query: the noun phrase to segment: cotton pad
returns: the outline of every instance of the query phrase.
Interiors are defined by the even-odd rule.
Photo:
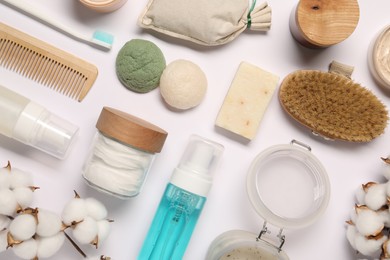
[[[157,45],[149,41],[140,39],[134,39],[127,42],[120,50],[116,59],[116,72],[119,79],[125,87],[132,91],[140,93],[146,93],[158,87],[160,78],[161,75],[166,66],[165,58],[162,52]]]
[[[199,105],[205,96],[207,88],[207,79],[204,73],[199,66],[188,60],[176,60],[167,65],[160,78],[160,92],[166,103],[175,108],[185,110]]]

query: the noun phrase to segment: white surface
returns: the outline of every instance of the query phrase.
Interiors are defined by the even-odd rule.
[[[215,182],[191,240],[184,259],[195,260],[203,259],[212,240],[224,231],[236,229],[259,232],[262,226],[262,219],[256,214],[247,197],[245,186],[246,172],[252,160],[259,152],[272,145],[289,143],[292,138],[310,145],[313,153],[324,164],[329,176],[332,190],[329,207],[322,218],[311,226],[302,230],[286,230],[286,243],[283,248],[292,259],[308,260],[355,259],[356,255],[345,240],[345,222],[354,203],[354,192],[360,184],[374,180],[382,180],[381,172],[383,164],[379,157],[390,154],[390,134],[388,128],[384,135],[369,143],[359,144],[325,141],[311,135],[309,131],[288,117],[281,107],[275,93],[265,114],[255,139],[248,144],[215,128],[214,121],[240,62],[246,61],[278,75],[283,79],[288,73],[298,69],[325,69],[333,59],[355,67],[353,78],[373,91],[386,105],[390,105],[389,96],[376,85],[368,70],[367,51],[371,40],[389,21],[390,0],[360,1],[361,15],[357,29],[347,40],[330,48],[318,50],[306,49],[294,41],[290,34],[288,23],[290,13],[296,1],[268,1],[273,10],[272,27],[268,34],[245,32],[232,42],[224,46],[211,48],[200,47],[142,30],[136,25],[136,21],[147,1],[129,1],[120,9],[113,13],[101,14],[89,10],[75,0],[37,0],[33,3],[38,5],[56,18],[91,35],[96,28],[112,33],[116,38],[111,52],[103,52],[69,38],[31,18],[0,4],[0,21],[19,29],[96,64],[99,69],[99,76],[87,97],[80,103],[12,72],[0,68],[0,83],[24,95],[80,127],[79,135],[67,159],[60,161],[35,149],[0,136],[0,160],[4,167],[9,159],[14,167],[24,169],[33,173],[36,185],[42,188],[35,193],[34,205],[60,213],[65,204],[73,195],[73,190],[77,190],[82,197],[94,196],[100,200],[108,207],[109,217],[115,220],[108,240],[97,250],[83,246],[89,254],[105,254],[116,260],[136,259],[160,199],[174,167],[178,164],[190,135],[194,133],[223,144],[225,149],[219,169],[215,175]],[[81,169],[94,134],[96,121],[103,106],[110,106],[140,117],[165,129],[169,134],[162,152],[156,159],[141,194],[134,199],[122,201],[98,192],[88,187],[81,178]],[[158,89],[146,94],[138,94],[128,91],[116,78],[114,67],[116,55],[124,43],[133,38],[150,39],[162,49],[168,63],[177,59],[188,59],[200,66],[207,76],[209,87],[204,101],[197,108],[182,112],[172,111],[164,104]],[[76,251],[67,243],[53,259],[81,259]],[[0,259],[16,260],[12,252],[0,254]],[[274,236],[277,230],[271,226]]]

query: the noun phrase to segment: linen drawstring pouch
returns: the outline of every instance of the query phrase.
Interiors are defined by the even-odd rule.
[[[225,44],[233,40],[246,29],[257,31],[268,31],[271,26],[271,9],[266,2],[256,6],[256,0],[250,4],[247,0],[150,0],[138,19],[138,23],[140,27],[153,30],[174,37],[190,41],[199,44],[209,46],[213,46]]]

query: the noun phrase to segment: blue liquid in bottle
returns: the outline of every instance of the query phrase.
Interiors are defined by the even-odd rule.
[[[202,209],[207,198],[202,197],[179,188],[172,184],[168,184],[148,234],[138,258],[140,260],[164,260],[175,260],[182,259]]]
[[[212,178],[210,174],[214,169],[223,150],[223,146],[214,142],[193,135],[178,166],[173,173],[170,182],[167,186],[149,230],[140,253],[137,260],[178,260],[182,259],[196,224],[206,200],[207,195],[212,183]]]

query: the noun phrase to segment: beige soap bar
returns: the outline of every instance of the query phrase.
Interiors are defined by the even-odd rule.
[[[218,114],[215,124],[220,127],[230,131],[250,140],[252,140],[255,136],[261,120],[267,108],[279,81],[279,76],[272,74],[246,62],[242,62],[239,67]]]

